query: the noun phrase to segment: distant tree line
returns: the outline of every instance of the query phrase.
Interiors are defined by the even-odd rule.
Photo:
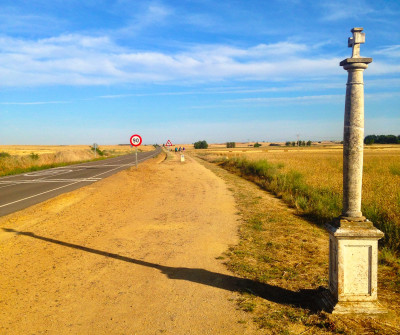
[[[235,148],[236,147],[236,143],[234,142],[227,142],[226,145],[227,148]]]
[[[365,137],[364,142],[366,144],[375,144],[373,143],[382,144],[400,144],[400,134],[399,136],[391,135],[369,135]]]
[[[194,143],[194,148],[197,149],[207,149],[208,147],[208,143],[204,140],[202,141],[198,141]]]
[[[300,140],[295,142],[293,141],[294,142],[287,141],[285,144],[285,146],[294,146],[292,147],[299,146],[311,146],[312,142],[311,140],[310,142],[310,140],[306,142],[307,141],[302,141]]]

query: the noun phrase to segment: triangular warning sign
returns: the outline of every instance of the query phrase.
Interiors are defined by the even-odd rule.
[[[166,146],[172,146],[172,144],[170,140],[168,140],[166,144]]]

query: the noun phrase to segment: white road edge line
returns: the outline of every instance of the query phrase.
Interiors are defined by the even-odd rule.
[[[78,183],[82,181],[79,181],[66,185],[50,190],[34,195],[21,199],[5,204],[4,205],[0,205],[0,208],[8,206],[19,202],[33,198],[44,194],[49,193],[53,191],[67,187]],[[92,178],[108,172],[110,172],[119,168],[123,166],[130,165],[132,164],[124,164],[126,165],[121,165],[121,166],[102,173],[94,176]]]
[[[34,195],[18,200],[2,205],[0,205],[0,208],[8,206],[25,200],[39,196],[53,191],[67,187],[75,184],[81,182],[79,181],[77,182],[76,182],[66,185],[50,190]]]

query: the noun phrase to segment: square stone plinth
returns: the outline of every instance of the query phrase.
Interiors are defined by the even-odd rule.
[[[324,296],[322,299],[328,310],[333,313],[382,313],[386,311],[379,304],[377,300],[377,279],[378,257],[378,240],[383,237],[383,233],[374,227],[372,223],[368,221],[363,222],[343,220],[339,220],[331,224],[326,225],[329,235],[329,292],[325,292]]]

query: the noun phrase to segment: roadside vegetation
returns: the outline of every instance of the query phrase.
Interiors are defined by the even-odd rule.
[[[242,288],[242,293],[237,303],[240,308],[252,315],[253,319],[267,334],[398,334],[400,321],[400,291],[396,291],[392,284],[396,274],[393,267],[386,264],[380,264],[379,275],[379,300],[391,309],[387,315],[375,317],[359,315],[355,316],[336,316],[323,312],[317,303],[319,292],[328,286],[328,235],[322,227],[311,223],[305,218],[296,214],[296,210],[285,205],[282,200],[270,195],[255,184],[214,164],[203,160],[203,164],[225,180],[235,197],[241,224],[239,228],[239,243],[233,246],[221,257],[229,269],[239,277],[247,279]],[[399,271],[400,264],[393,260],[396,265]]]
[[[318,150],[310,151],[304,149],[285,152],[279,151],[271,151],[267,153],[254,153],[250,151],[239,153],[229,153],[208,155],[208,159],[226,169],[252,181],[281,198],[288,204],[297,209],[298,213],[305,216],[310,220],[318,224],[323,224],[340,215],[342,206],[342,160],[341,151]],[[364,162],[363,189],[363,214],[385,233],[385,237],[379,241],[380,246],[400,258],[400,148],[396,150],[377,150],[366,150]]]
[[[323,173],[324,165],[315,171],[316,166],[308,166],[308,174],[295,168],[302,164],[297,159],[297,163],[289,166],[289,162],[295,159],[287,152],[282,152],[281,158],[286,155],[288,160],[282,163],[282,159],[271,160],[264,157],[250,158],[253,154],[249,152],[231,153],[234,157],[227,157],[226,152],[198,154],[203,164],[225,180],[235,197],[240,218],[239,243],[233,246],[221,257],[229,269],[239,276],[247,280],[243,285],[241,296],[237,302],[239,307],[252,315],[255,322],[269,334],[400,334],[400,262],[393,251],[384,247],[380,252],[378,297],[381,303],[389,309],[389,313],[381,316],[338,316],[325,313],[317,303],[320,292],[328,287],[328,234],[320,223],[326,222],[330,217],[340,214],[341,200],[337,192],[326,184],[319,183],[319,188],[308,182],[307,176]],[[265,191],[267,187],[277,196],[273,197]],[[326,159],[327,164],[336,166],[336,162]],[[317,154],[321,160],[324,156],[322,151]],[[329,175],[321,178],[333,178]]]
[[[86,146],[57,146],[53,147],[49,146],[4,146],[5,150],[0,147],[0,161],[0,176],[16,174],[41,170],[51,168],[80,163],[94,160],[94,148]],[[132,152],[130,146],[107,146],[102,150],[97,147],[97,155],[96,160],[104,159],[130,153]],[[149,150],[153,150],[154,146],[149,146]]]

